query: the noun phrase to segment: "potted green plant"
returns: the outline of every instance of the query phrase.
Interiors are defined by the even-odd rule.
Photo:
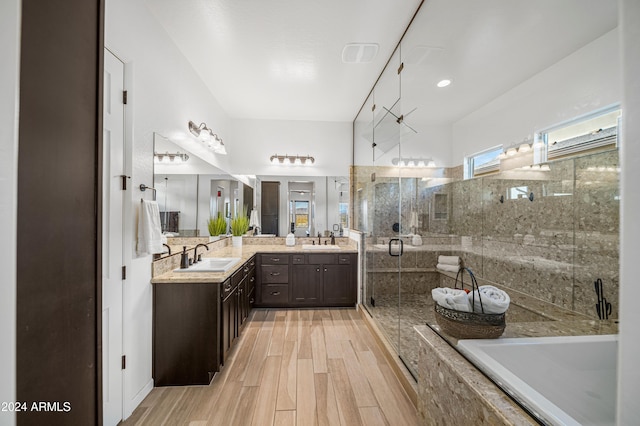
[[[227,223],[225,218],[219,213],[218,213],[216,218],[211,217],[207,223],[208,229],[210,236],[210,241],[214,241],[220,239],[220,235],[226,235],[227,231]]]
[[[242,246],[242,236],[248,231],[249,227],[249,218],[247,217],[247,213],[246,208],[243,208],[241,214],[236,213],[235,217],[231,221],[232,243],[233,246],[236,247]]]

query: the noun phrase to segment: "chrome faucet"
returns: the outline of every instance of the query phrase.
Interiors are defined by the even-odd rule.
[[[194,253],[193,262],[195,263],[199,261],[201,261],[201,256],[197,255],[197,253],[198,247],[202,246],[206,248],[208,252],[209,248],[207,245],[208,244],[200,243],[196,245],[194,249]]]

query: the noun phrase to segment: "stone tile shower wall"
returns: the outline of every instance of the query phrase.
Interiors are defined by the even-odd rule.
[[[444,254],[450,248],[461,255],[465,263],[478,276],[502,286],[513,288],[562,307],[597,318],[595,307],[597,300],[593,283],[598,278],[603,279],[605,296],[613,306],[612,318],[616,318],[618,309],[619,221],[619,177],[618,150],[613,150],[550,163],[551,171],[505,171],[495,175],[467,180],[458,180],[438,185],[437,179],[425,180],[420,178],[402,179],[402,189],[398,188],[397,178],[378,183],[378,189],[372,188],[375,183],[366,182],[364,194],[375,194],[375,202],[369,204],[369,224],[374,225],[367,232],[375,237],[388,237],[385,226],[391,220],[398,222],[398,197],[402,195],[402,229],[408,229],[410,208],[417,209],[419,221],[418,232],[433,251],[432,241],[442,241]],[[434,238],[439,234],[447,234],[447,238]],[[354,172],[357,186],[360,173]],[[372,168],[366,168],[368,177]],[[528,198],[532,192],[533,202]]]

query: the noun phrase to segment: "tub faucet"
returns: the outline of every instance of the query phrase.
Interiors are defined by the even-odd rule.
[[[201,261],[201,256],[198,256],[197,253],[198,247],[202,246],[206,248],[208,252],[209,248],[207,245],[208,244],[200,243],[195,246],[194,251],[193,261],[194,263],[200,261]]]
[[[163,246],[167,248],[168,250],[168,255],[170,256],[172,254],[171,249],[169,245],[163,243]]]

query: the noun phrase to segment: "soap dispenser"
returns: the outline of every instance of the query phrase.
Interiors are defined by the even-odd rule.
[[[286,237],[286,238],[285,242],[286,246],[295,246],[295,236],[293,233],[289,233]]]
[[[181,255],[181,261],[180,268],[183,269],[187,269],[189,266],[189,260],[186,246],[183,246],[183,251]]]

